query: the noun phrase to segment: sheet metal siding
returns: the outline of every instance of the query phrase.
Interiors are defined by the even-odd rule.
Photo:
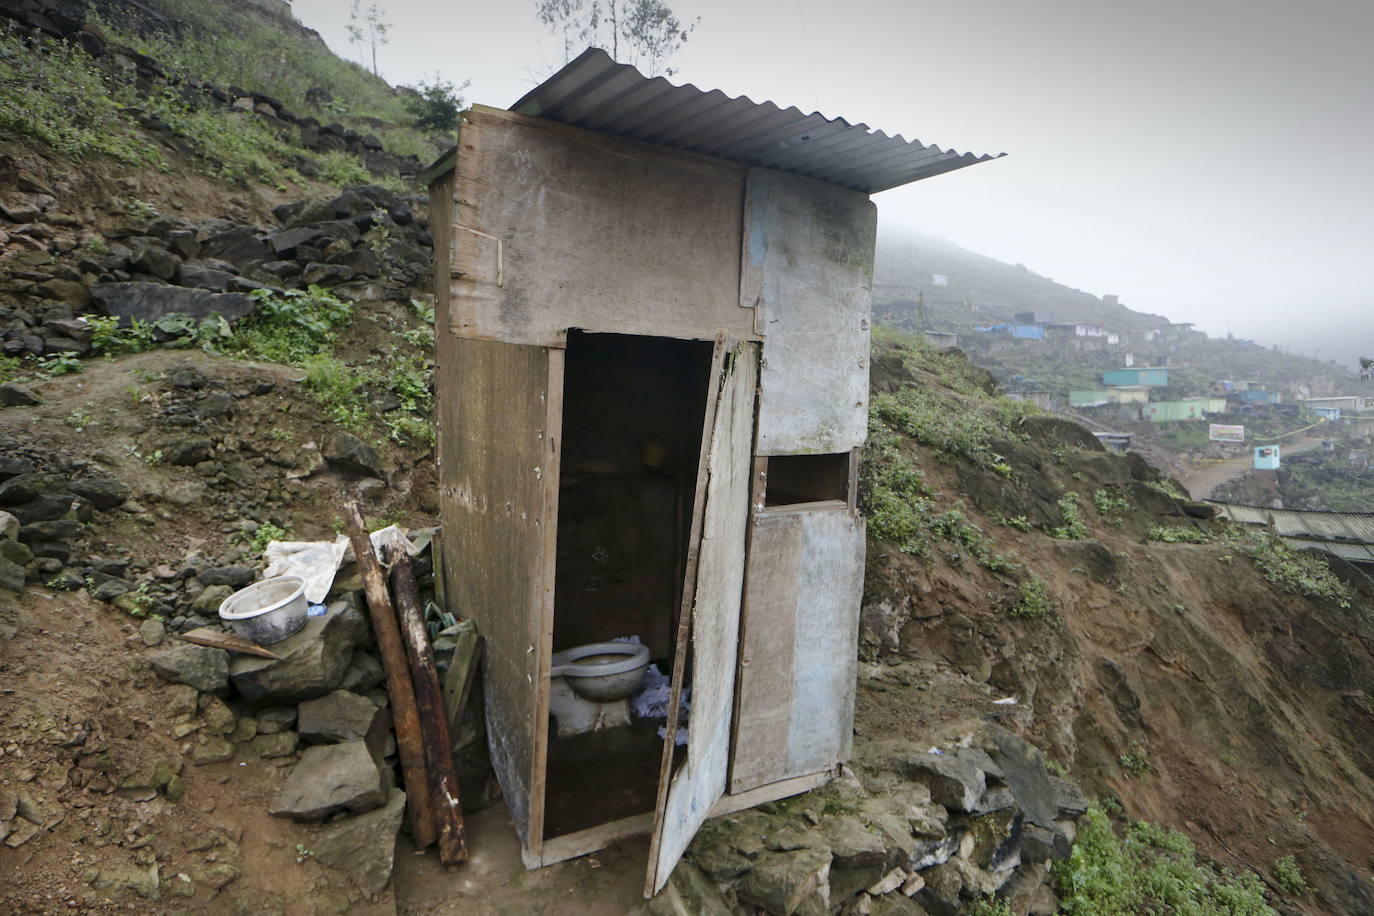
[[[1293,547],[1309,547],[1323,550],[1352,559],[1374,558],[1374,513],[1344,513],[1278,509],[1213,502],[1228,519],[1241,524],[1266,525]]]
[[[691,84],[678,86],[661,77],[647,78],[632,66],[617,63],[602,49],[590,48],[512,106],[513,111],[697,153],[798,174],[870,194],[1005,155],[977,155],[926,144],[816,113],[804,114],[796,107],[780,108],[771,101],[756,102],[745,96],[731,97],[718,90],[704,91]]]

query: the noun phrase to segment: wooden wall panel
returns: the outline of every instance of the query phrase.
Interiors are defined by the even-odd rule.
[[[557,470],[563,351],[464,339],[440,332],[438,403],[440,422],[440,490],[446,552],[446,592],[454,613],[475,619],[486,641],[484,673],[490,749],[512,818],[528,850],[538,853],[542,839],[543,774],[546,760],[548,672],[551,638],[554,538],[557,514]]]
[[[461,130],[456,168],[457,206],[453,218],[450,327],[461,336],[561,347],[566,328],[710,340],[722,329],[741,338],[753,337],[753,310],[740,307],[739,286],[744,167],[483,106],[474,106]]]
[[[859,612],[862,594],[865,546],[863,521],[842,508],[811,511],[759,512],[754,516],[741,633],[738,693],[730,783],[732,793],[828,769],[847,758],[851,751]]]
[[[764,455],[841,453],[864,444],[867,427],[869,332],[876,209],[866,195],[786,173],[756,168],[748,170],[740,302],[754,307],[756,327],[764,337],[757,454]]]

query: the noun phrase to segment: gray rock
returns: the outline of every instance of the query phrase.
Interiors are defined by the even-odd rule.
[[[42,404],[42,399],[28,388],[12,382],[0,384],[0,406],[36,406]]]
[[[340,811],[366,812],[381,806],[387,799],[388,789],[370,752],[362,740],[339,744],[318,746],[307,749],[270,806],[269,811],[272,815],[300,821],[316,821]]]
[[[91,588],[92,596],[103,601],[111,601],[134,590],[132,583],[110,576],[97,575],[91,577],[93,584]]]
[[[297,733],[290,731],[280,731],[273,734],[257,735],[248,742],[249,753],[257,757],[266,758],[277,758],[290,756],[298,750],[299,740]]]
[[[12,563],[22,567],[26,566],[34,557],[34,551],[30,546],[19,541],[3,538],[0,542],[0,557],[5,559]]]
[[[323,234],[319,228],[311,226],[303,226],[284,230],[274,235],[272,239],[273,249],[278,258],[290,259],[295,257],[297,248],[303,245],[312,243],[322,238]]]
[[[225,650],[187,644],[180,644],[156,652],[148,659],[154,670],[168,682],[188,685],[205,692],[223,691],[228,686],[229,666],[229,655]]]
[[[14,592],[22,592],[26,579],[26,571],[23,567],[4,557],[0,557],[0,587]]]
[[[17,540],[18,533],[21,526],[20,521],[11,513],[0,510],[0,540],[6,540],[13,541]]]
[[[1050,775],[1049,781],[1054,790],[1058,817],[1065,819],[1076,819],[1086,812],[1088,807],[1088,801],[1081,789],[1075,784],[1068,780],[1058,776]]]
[[[376,732],[384,719],[383,711],[365,697],[345,690],[336,690],[324,696],[300,703],[298,707],[297,731],[306,743],[329,743],[365,739],[377,740]]]
[[[192,466],[208,459],[213,448],[213,442],[208,438],[196,436],[184,436],[168,440],[162,443],[161,447],[164,454],[164,461],[168,464],[180,466]]]
[[[360,890],[373,897],[385,890],[392,873],[396,838],[404,815],[406,799],[404,791],[396,790],[391,792],[384,806],[376,810],[332,824],[311,843],[316,861],[328,867],[347,872]]]
[[[992,758],[1002,770],[1002,777],[1028,821],[1046,829],[1054,829],[1058,811],[1055,789],[1050,781],[1042,753],[1038,749],[1005,728],[995,725],[988,725],[988,735],[993,745]]]
[[[10,512],[24,524],[60,519],[71,511],[73,504],[73,496],[62,493],[44,493],[25,503],[10,507]]]
[[[125,241],[131,252],[130,264],[134,270],[151,275],[163,280],[172,281],[176,276],[179,262],[176,256],[165,249],[157,240],[148,238],[135,238]]]
[[[0,455],[0,481],[6,481],[18,475],[31,472],[34,467],[33,462],[29,459],[14,455]]]
[[[173,370],[170,377],[171,384],[174,388],[184,390],[199,390],[205,388],[208,380],[200,370],[190,366],[180,366]]]
[[[216,269],[200,263],[186,263],[181,266],[180,275],[180,282],[184,285],[219,293],[227,291],[235,275],[229,272]]]
[[[236,265],[265,260],[272,256],[267,244],[257,238],[257,232],[249,226],[239,226],[208,238],[203,242],[200,254],[204,258],[218,258]]]
[[[927,786],[935,802],[956,811],[977,812],[987,787],[985,772],[975,757],[987,758],[984,754],[967,749],[941,754],[925,753],[913,747],[902,759],[906,776]]]
[[[197,578],[206,586],[219,585],[229,586],[233,588],[242,588],[252,583],[256,577],[256,572],[253,568],[239,565],[231,565],[205,570],[198,573]]]
[[[130,498],[131,494],[130,488],[117,479],[89,477],[72,481],[70,487],[73,492],[84,499],[97,509],[106,510],[118,507]]]
[[[165,239],[168,249],[177,256],[183,259],[192,259],[198,255],[201,247],[194,231],[184,230],[176,230],[167,232]],[[185,278],[183,272],[183,283]]]
[[[826,819],[819,828],[834,857],[835,868],[858,869],[886,865],[887,847],[883,839],[867,830],[859,818],[845,815]]]
[[[279,733],[291,727],[297,719],[297,709],[292,706],[266,708],[256,714],[259,735],[271,735]]]
[[[46,494],[66,493],[68,489],[65,479],[58,475],[33,472],[16,475],[0,485],[0,506],[12,507],[31,502]]]
[[[272,650],[282,658],[275,660],[238,656],[231,661],[230,670],[235,688],[250,702],[295,702],[322,696],[338,688],[349,665],[355,648],[367,637],[367,625],[360,612],[348,606],[338,606],[322,616],[310,618],[301,631],[273,645]]]
[[[356,436],[346,432],[339,432],[332,438],[323,452],[323,456],[329,464],[346,471],[367,476],[384,477],[384,471],[381,466],[381,460],[377,450]]]
[[[829,851],[805,849],[792,852],[763,854],[745,875],[737,888],[738,895],[741,900],[778,916],[791,916],[806,899],[823,887],[828,887],[831,859]]]
[[[385,679],[385,673],[380,661],[367,651],[359,649],[354,652],[352,660],[340,685],[341,689],[356,693],[363,693],[381,684]]]
[[[150,618],[142,622],[139,627],[139,636],[145,646],[154,647],[160,645],[165,636],[166,627],[162,621]]]
[[[80,536],[82,532],[82,526],[78,522],[70,520],[49,520],[23,525],[20,529],[18,535],[19,540],[28,543],[60,541],[67,541],[72,540]]]
[[[196,766],[201,766],[233,760],[234,752],[233,745],[225,738],[216,736],[208,737],[196,745],[191,751],[191,763]]]
[[[209,585],[190,603],[189,610],[194,614],[205,617],[212,617],[217,616],[219,608],[223,601],[234,593],[234,588],[227,585]]]
[[[921,873],[926,883],[915,899],[933,916],[960,916],[966,909],[959,898],[964,884],[954,863],[950,863],[933,867]]]
[[[187,287],[168,286],[156,283],[132,281],[93,284],[90,289],[92,297],[106,314],[126,320],[137,318],[148,323],[174,313],[185,314],[199,320],[215,313],[232,322],[252,312],[255,302],[245,293],[214,293],[206,290]]]
[[[734,916],[736,910],[730,906],[715,883],[700,869],[687,862],[680,862],[674,869],[662,891],[646,905],[650,916]]]

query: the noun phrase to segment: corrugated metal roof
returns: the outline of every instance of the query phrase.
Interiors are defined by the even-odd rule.
[[[1291,547],[1319,549],[1351,560],[1374,561],[1374,513],[1356,513],[1279,509],[1209,501],[1221,510],[1223,516],[1236,523],[1268,526]]]
[[[867,193],[878,192],[1004,155],[977,155],[926,144],[816,113],[804,114],[794,107],[783,109],[770,101],[756,102],[744,96],[733,98],[718,90],[704,91],[691,84],[678,86],[661,77],[647,78],[632,66],[615,62],[604,50],[589,48],[510,108],[516,112],[697,153],[798,174]]]

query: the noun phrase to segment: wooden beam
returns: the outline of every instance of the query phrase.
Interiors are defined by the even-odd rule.
[[[180,639],[193,644],[274,660],[281,660],[281,656],[248,640],[208,628],[202,627],[179,634]]]
[[[392,557],[392,583],[401,633],[406,646],[418,710],[420,731],[428,767],[434,806],[432,810],[438,833],[440,860],[445,865],[459,864],[468,858],[458,785],[453,765],[452,744],[439,680],[420,605],[418,590],[409,558],[403,549],[397,549]]]
[[[419,718],[406,650],[403,646],[383,571],[374,551],[355,499],[346,499],[343,506],[346,526],[364,586],[373,627],[386,676],[387,686],[414,842],[418,849],[435,843],[436,833]]]

